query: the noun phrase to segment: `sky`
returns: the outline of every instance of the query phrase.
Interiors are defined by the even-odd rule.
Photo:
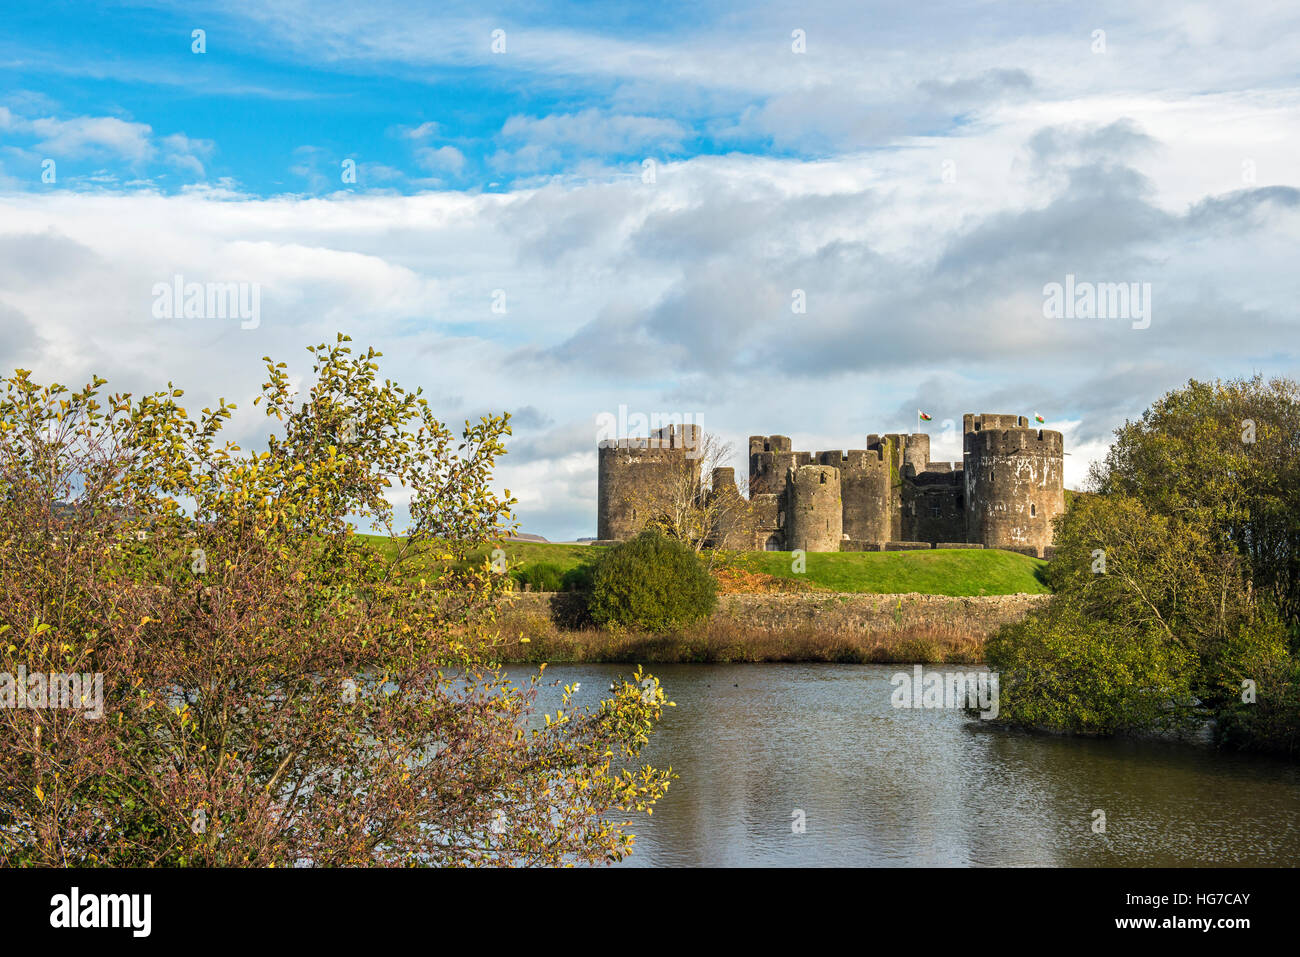
[[[800,450],[864,448],[866,434],[915,430],[924,409],[935,461],[959,460],[963,412],[1036,414],[1066,435],[1066,485],[1080,488],[1117,427],[1190,378],[1300,375],[1300,83],[1295,46],[1300,7],[1283,3],[928,3],[397,4],[388,2],[110,3],[13,6],[0,36],[0,368],[77,386],[100,374],[114,391],[151,392],[175,381],[197,409],[223,398],[240,406],[230,431],[247,448],[264,441],[269,425],[253,404],[270,354],[303,384],[312,364],[306,347],[344,333],[383,352],[382,375],[423,391],[446,423],[509,411],[514,429],[495,481],[516,496],[519,529],[561,541],[595,534],[597,440],[607,419],[687,418],[733,444],[743,474],[749,434],[788,434]],[[248,313],[171,315],[175,277],[184,285],[240,283]],[[1107,316],[1049,308],[1051,285],[1131,290],[1129,310]]]

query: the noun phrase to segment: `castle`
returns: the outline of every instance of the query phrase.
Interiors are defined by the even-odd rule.
[[[786,435],[749,437],[749,499],[740,496],[733,468],[714,468],[707,491],[700,482],[702,434],[698,425],[670,425],[645,438],[600,442],[598,485],[598,541],[628,540],[671,502],[684,474],[703,500],[713,502],[721,495],[734,507],[715,508],[709,542],[717,547],[750,550],[856,551],[948,547],[1005,549],[1050,558],[1054,518],[1064,510],[1062,433],[1030,427],[1026,416],[965,414],[963,462],[930,462],[930,438],[926,433],[868,435],[865,450],[797,452]]]

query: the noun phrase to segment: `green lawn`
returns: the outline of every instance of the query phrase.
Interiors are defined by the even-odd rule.
[[[508,542],[502,546],[510,567],[543,562],[556,564],[566,571],[586,561],[594,561],[605,548],[585,545],[529,542]],[[400,544],[383,536],[359,535],[363,539],[367,539],[387,554],[393,555]],[[471,560],[480,562],[489,556],[493,548],[482,547],[471,552]],[[425,551],[434,551],[430,545]]]
[[[1045,561],[1017,553],[992,549],[933,549],[915,551],[873,552],[807,553],[805,578],[820,588],[838,592],[901,593],[912,592],[956,596],[968,596],[1048,592],[1041,576]],[[778,577],[794,579],[801,577],[792,571],[792,557],[790,552],[753,552],[742,559],[748,569]]]
[[[977,549],[944,549],[919,551],[878,552],[808,553],[806,573],[801,577],[793,572],[790,552],[755,552],[736,557],[746,570],[792,579],[802,578],[820,590],[843,592],[888,593],[914,592],[956,596],[1048,592],[1041,578],[1044,561],[1013,552]],[[512,573],[526,575],[538,566],[549,566],[561,576],[585,564],[593,564],[606,549],[598,546],[510,541],[502,546]],[[389,552],[397,546],[383,537],[369,536],[376,546]],[[484,547],[474,553],[473,560],[480,563],[492,550]]]

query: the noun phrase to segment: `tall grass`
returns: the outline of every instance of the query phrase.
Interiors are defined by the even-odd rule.
[[[832,663],[977,663],[982,660],[984,635],[953,624],[921,624],[871,631],[820,628],[809,625],[790,628],[756,629],[725,620],[710,620],[675,633],[656,635],[628,629],[585,628],[573,630],[559,628],[546,616],[537,612],[507,613],[501,620],[500,660],[513,663],[568,662],[659,663],[827,662]]]

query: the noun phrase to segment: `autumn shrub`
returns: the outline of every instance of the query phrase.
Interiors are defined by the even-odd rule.
[[[270,361],[259,402],[271,419],[271,436],[259,450],[245,450],[224,436],[235,407],[222,401],[191,416],[176,386],[148,395],[105,394],[99,377],[80,390],[35,383],[23,369],[0,381],[0,705],[18,674],[87,674],[99,678],[98,707],[0,707],[0,865],[220,866],[549,864],[617,860],[631,849],[630,820],[664,793],[670,774],[633,764],[666,703],[655,680],[632,674],[594,708],[575,707],[566,689],[558,712],[544,719],[535,705],[540,676],[511,682],[496,666],[496,606],[506,578],[466,558],[499,539],[512,500],[491,491],[493,469],[509,430],[506,417],[485,416],[456,435],[437,419],[422,396],[378,377],[378,352],[353,353],[342,336],[317,348],[305,395],[295,393],[285,364]],[[389,548],[370,548],[353,529],[364,522],[387,533]],[[410,528],[397,535],[392,496],[409,501]],[[411,560],[420,551],[441,556],[436,570]]]

